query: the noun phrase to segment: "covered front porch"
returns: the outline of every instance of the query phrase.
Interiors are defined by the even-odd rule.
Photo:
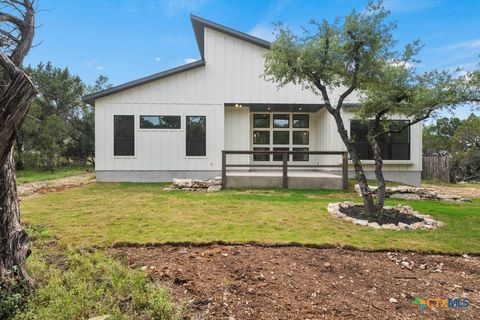
[[[275,188],[282,188],[338,189],[347,188],[348,176],[348,160],[347,156],[338,140],[336,129],[332,125],[329,114],[321,104],[267,104],[227,103],[225,107],[225,145],[222,154],[222,174],[225,188],[237,187],[242,188],[254,187]]]

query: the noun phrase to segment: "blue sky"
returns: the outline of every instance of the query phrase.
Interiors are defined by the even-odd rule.
[[[150,0],[38,0],[37,31],[35,42],[40,45],[33,48],[25,63],[35,65],[41,62],[51,61],[57,67],[69,67],[72,73],[77,74],[88,83],[92,83],[101,74],[106,75],[114,85],[158,72],[200,58],[189,17],[191,13],[233,28],[272,41],[272,22],[281,21],[297,31],[311,19],[330,19],[348,14],[352,9],[364,9],[367,0],[314,0],[310,1],[290,0]],[[400,45],[418,38],[425,45],[420,57],[419,71],[434,69],[451,69],[458,66],[471,70],[480,60],[480,0],[386,0],[385,5],[392,13],[391,18],[397,20],[398,28],[395,33]],[[464,116],[470,111],[464,108],[457,115]]]

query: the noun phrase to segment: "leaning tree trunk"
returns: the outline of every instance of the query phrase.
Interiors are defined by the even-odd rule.
[[[375,172],[377,183],[378,188],[377,189],[377,198],[376,205],[377,211],[381,211],[384,207],[386,187],[385,181],[383,173],[383,161],[381,155],[381,150],[375,135],[368,134],[367,139],[369,143],[372,148],[374,157],[375,165]]]
[[[357,152],[354,147],[349,137],[344,125],[340,112],[336,111],[332,111],[328,110],[334,118],[336,122],[338,132],[343,142],[346,147],[351,159],[353,163],[354,169],[356,176],[361,192],[364,204],[364,209],[366,214],[371,215],[376,215],[377,211],[376,207],[374,203],[372,192],[368,184],[366,176],[364,170]]]
[[[13,271],[17,272],[19,276],[30,284],[31,286],[32,282],[26,271],[26,259],[29,254],[29,239],[27,234],[20,223],[20,211],[17,196],[14,161],[12,152],[11,151],[0,171],[0,278],[2,278],[9,272]]]
[[[0,96],[0,140],[0,277],[4,276],[11,271],[17,269],[19,275],[30,284],[33,283],[26,273],[25,264],[29,249],[28,236],[21,226],[19,218],[20,213],[17,196],[14,162],[12,152],[12,146],[17,132],[21,127],[30,104],[37,92],[29,77],[6,56],[0,51],[0,64],[3,68],[4,78],[4,88]]]

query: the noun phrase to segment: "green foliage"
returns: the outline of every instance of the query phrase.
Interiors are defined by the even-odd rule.
[[[423,155],[448,155],[452,153],[451,146],[452,141],[451,140],[455,133],[455,132],[462,122],[463,121],[456,117],[450,118],[445,117],[439,119],[433,124],[425,125],[423,129]]]
[[[389,13],[383,6],[382,1],[370,1],[364,11],[355,11],[343,18],[338,18],[331,22],[325,20],[320,23],[313,21],[311,29],[307,29],[299,36],[279,23],[276,32],[276,38],[265,55],[264,77],[280,86],[284,86],[290,83],[301,85],[322,97],[326,109],[335,119],[338,131],[353,163],[362,191],[365,212],[372,214],[383,206],[382,196],[375,204],[368,190],[368,186],[359,154],[347,132],[341,112],[349,98],[354,95],[354,101],[360,100],[360,105],[355,108],[356,116],[365,122],[372,118],[366,138],[374,153],[377,184],[382,191],[384,185],[381,140],[384,135],[401,132],[409,126],[426,119],[446,109],[454,109],[458,104],[480,101],[480,91],[475,89],[477,74],[433,70],[432,72],[418,73],[415,67],[418,62],[416,57],[421,48],[420,42],[416,40],[406,44],[400,52],[392,34],[397,24],[388,20]],[[410,122],[400,128],[390,128],[388,119],[399,116],[409,118]]]
[[[463,177],[469,177],[473,175],[480,175],[480,118],[472,114],[469,118],[464,121],[457,129],[452,139],[452,148],[454,152],[454,165],[456,169],[456,174]]]
[[[22,308],[25,301],[28,296],[29,291],[27,286],[18,278],[12,275],[9,275],[0,279],[0,319],[7,320],[12,319],[17,312]]]
[[[33,103],[17,140],[17,162],[24,162],[31,167],[36,166],[49,170],[53,170],[64,163],[83,163],[87,162],[94,163],[94,110],[92,106],[85,105],[81,100],[82,96],[87,93],[104,89],[109,87],[107,77],[99,76],[94,86],[86,86],[79,77],[71,74],[67,68],[63,69],[55,67],[49,62],[45,64],[41,63],[35,68],[30,67],[26,69],[40,93]]]
[[[110,258],[100,251],[83,251],[67,250],[65,254],[44,247],[35,251],[29,261],[30,274],[37,280],[38,287],[30,296],[23,310],[16,315],[15,319],[56,319],[60,320],[83,319],[103,315],[110,315],[110,319],[180,319],[182,310],[175,306],[167,290],[150,282],[144,273],[138,270],[133,270]]]

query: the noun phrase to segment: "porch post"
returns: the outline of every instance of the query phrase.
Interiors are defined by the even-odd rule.
[[[226,181],[227,177],[226,172],[226,151],[222,150],[222,189],[226,189],[227,184]]]
[[[342,158],[342,163],[343,181],[343,188],[344,190],[348,190],[348,153],[346,152],[344,152]]]
[[[288,161],[288,152],[283,152],[283,184],[282,182],[283,188],[288,188],[288,171],[287,167]]]

